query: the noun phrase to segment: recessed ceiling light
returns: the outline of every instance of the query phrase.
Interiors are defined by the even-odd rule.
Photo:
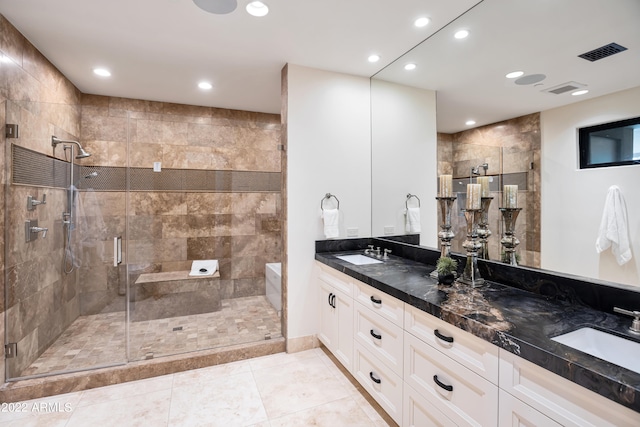
[[[421,28],[426,26],[429,24],[430,20],[428,17],[419,17],[421,18],[417,18],[414,22],[414,25],[419,28]]]
[[[95,74],[102,77],[110,77],[111,75],[110,71],[104,68],[94,68],[93,70],[94,74]]]
[[[469,31],[467,30],[458,30],[454,35],[455,38],[458,39],[462,39],[466,38],[469,34]]]
[[[524,73],[523,71],[514,71],[514,72],[507,73],[505,77],[509,79],[517,78],[525,74]]]
[[[205,90],[209,90],[213,87],[211,83],[202,81],[204,82],[202,82],[198,83],[198,87],[201,89]]]
[[[5,63],[11,63],[13,62],[9,56],[2,54],[0,57],[0,62]]]
[[[476,121],[472,120],[469,120],[464,123],[468,126],[471,126],[476,124]]]
[[[582,90],[578,90],[574,92],[572,92],[572,96],[578,96],[583,95],[589,92],[588,90],[584,89]]]
[[[368,57],[368,61],[373,63],[378,61],[380,60],[380,56],[376,54],[373,54]]]
[[[409,71],[412,70],[416,69],[417,65],[413,63],[409,63],[404,66],[404,69]]]
[[[262,17],[268,14],[269,10],[268,6],[264,3],[260,1],[251,1],[246,7],[247,12],[253,16],[260,17]]]

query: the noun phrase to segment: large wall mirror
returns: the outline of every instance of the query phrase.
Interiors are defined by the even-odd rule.
[[[438,248],[436,195],[438,175],[451,173],[458,198],[454,211],[454,251],[463,252],[461,244],[464,239],[464,219],[459,210],[464,207],[466,184],[486,175],[490,178],[491,195],[495,197],[490,208],[489,226],[493,234],[490,240],[489,254],[491,259],[500,259],[502,255],[499,239],[502,225],[499,210],[504,185],[518,185],[518,206],[524,208],[517,220],[516,235],[520,241],[518,256],[520,265],[541,267],[541,175],[545,172],[541,160],[541,112],[591,98],[640,86],[640,45],[637,20],[640,15],[640,3],[636,0],[615,0],[614,4],[596,0],[531,1],[527,0],[483,0],[371,78],[372,126],[372,236],[404,233],[405,197],[409,194],[418,194],[421,204],[422,225],[419,244]],[[615,41],[628,50],[594,61],[577,56]],[[454,35],[459,30],[469,31],[466,39],[456,39]],[[521,76],[507,79],[506,74],[513,71],[523,71]],[[581,97],[572,94],[585,89],[591,92]],[[405,70],[406,64],[416,64],[413,70]],[[436,123],[432,123],[434,105],[436,110]],[[474,119],[475,125],[464,124]]]

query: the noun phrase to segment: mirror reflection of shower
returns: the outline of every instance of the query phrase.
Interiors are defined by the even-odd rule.
[[[473,181],[473,177],[476,175],[481,175],[480,168],[483,168],[485,177],[489,166],[488,163],[484,163],[477,166],[471,168],[470,176],[470,180],[471,184]]]
[[[74,271],[75,265],[74,255],[71,243],[71,232],[75,227],[74,218],[75,205],[76,207],[77,189],[74,180],[74,145],[78,146],[78,153],[75,157],[75,159],[81,159],[89,157],[91,154],[86,151],[78,141],[60,139],[52,135],[52,145],[55,153],[55,147],[59,144],[63,144],[63,148],[65,156],[65,160],[69,161],[69,183],[67,195],[67,211],[62,213],[64,226],[66,231],[65,236],[63,266],[63,270],[65,274],[69,274]],[[67,158],[67,151],[71,152],[68,160]],[[94,175],[90,174],[86,178],[90,176],[98,176],[96,171]]]

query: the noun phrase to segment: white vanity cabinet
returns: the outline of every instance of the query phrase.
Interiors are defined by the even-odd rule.
[[[500,399],[501,427],[515,425],[512,421],[521,415],[522,402],[562,426],[586,427],[625,426],[640,426],[640,413],[634,411],[553,373],[504,350],[500,350],[500,388],[516,399]]]
[[[342,273],[316,263],[315,279],[320,290],[320,330],[318,334],[319,339],[336,357],[349,372],[353,372],[353,304],[353,279]]]
[[[399,425],[408,427],[455,426],[509,427],[516,426],[539,427],[571,426],[579,427],[640,426],[640,414],[504,350],[476,336],[318,262],[314,277],[320,290],[321,322],[318,337],[381,406]]]

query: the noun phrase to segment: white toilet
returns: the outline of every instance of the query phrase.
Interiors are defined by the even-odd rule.
[[[266,281],[266,296],[276,311],[280,312],[281,308],[281,263],[266,263],[265,273]]]

